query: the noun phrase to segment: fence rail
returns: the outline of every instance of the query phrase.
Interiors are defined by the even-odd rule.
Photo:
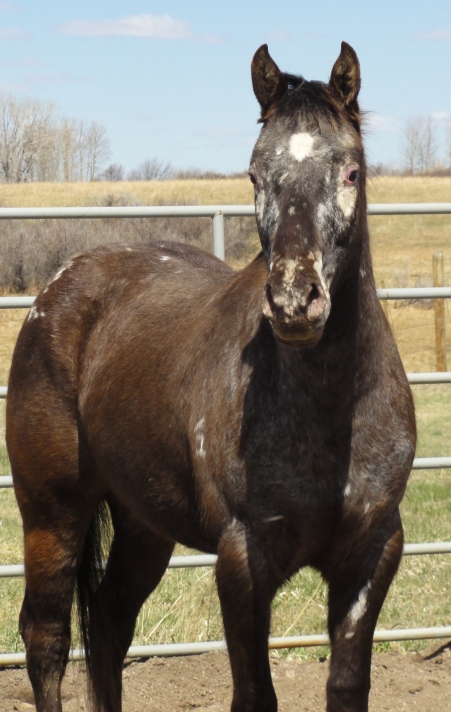
[[[210,217],[212,221],[213,242],[214,254],[221,259],[225,259],[224,217],[252,217],[255,213],[254,205],[211,205],[207,206],[152,206],[41,208],[0,208],[0,219],[92,219],[115,218],[198,217]],[[203,643],[192,643],[139,646],[132,646],[128,652],[128,657],[139,657],[195,654],[209,651],[226,649],[225,641],[211,641]],[[451,214],[451,203],[415,203],[409,204],[368,204],[368,214],[376,216],[392,215],[439,214],[446,215]],[[381,631],[375,631],[374,642],[443,638],[451,638],[451,627],[436,627]],[[376,290],[380,300],[451,298],[451,288],[445,287],[430,288],[395,288]],[[269,648],[284,648],[329,645],[329,636],[322,634],[318,635],[277,638],[269,638]],[[405,544],[403,555],[426,555],[451,553],[451,542]],[[209,555],[171,557],[169,568],[213,566],[217,556]],[[431,373],[407,373],[409,382],[413,384],[451,383],[451,372]],[[451,468],[451,457],[435,457],[431,458],[415,458],[412,469],[426,469]],[[34,295],[33,296],[0,297],[0,309],[30,308],[35,300]],[[24,564],[0,566],[0,578],[24,576]],[[0,654],[0,666],[25,664],[25,653]],[[84,660],[84,650],[71,650],[70,660]],[[0,487],[12,487],[12,476],[1,476]],[[0,386],[0,399],[7,396],[7,386]]]

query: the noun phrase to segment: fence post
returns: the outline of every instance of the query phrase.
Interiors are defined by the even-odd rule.
[[[224,226],[224,215],[222,211],[218,211],[213,217],[213,245],[214,255],[225,262],[225,249]]]
[[[444,299],[435,299],[435,327],[436,349],[436,371],[447,371],[446,342],[445,307]],[[443,254],[440,250],[433,253],[433,283],[434,287],[440,287],[444,286],[444,267]]]

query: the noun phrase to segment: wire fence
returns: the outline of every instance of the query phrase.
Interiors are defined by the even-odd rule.
[[[254,216],[254,205],[214,205],[210,206],[168,206],[69,208],[0,208],[0,219],[58,219],[77,218],[96,219],[101,218],[212,217],[213,253],[221,259],[225,259],[224,217],[231,216],[235,217]],[[195,654],[208,651],[225,649],[225,641],[201,642],[138,646],[132,646],[128,652],[128,657],[141,657]],[[451,203],[417,203],[413,204],[375,204],[367,206],[369,215],[451,214]],[[374,642],[444,638],[451,638],[451,625],[436,627],[399,629],[387,631],[383,630],[375,631]],[[418,288],[391,288],[378,290],[379,300],[451,299],[451,287]],[[317,635],[270,638],[268,646],[272,649],[328,645],[330,641],[326,634]],[[404,555],[451,554],[451,542],[438,542],[412,543],[404,545]],[[176,568],[215,566],[216,556],[211,555],[173,556],[168,567]],[[407,373],[410,384],[451,384],[451,372]],[[451,468],[451,457],[439,456],[424,458],[414,458],[413,469],[438,469]],[[30,308],[34,302],[35,296],[9,296],[0,298],[0,309]],[[24,575],[24,564],[0,566],[0,578],[20,577]],[[0,653],[0,665],[16,665],[25,663],[25,653]],[[13,484],[11,475],[0,476],[0,488],[11,488]],[[83,650],[72,650],[70,660],[80,660],[84,658]],[[7,398],[7,386],[0,386],[0,398]]]

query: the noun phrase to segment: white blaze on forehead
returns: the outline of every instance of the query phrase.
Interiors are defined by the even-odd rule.
[[[311,134],[305,132],[301,132],[292,135],[290,139],[289,146],[290,153],[296,160],[300,162],[313,154],[313,146],[315,139]]]

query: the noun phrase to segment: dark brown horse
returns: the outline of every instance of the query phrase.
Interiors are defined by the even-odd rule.
[[[18,338],[9,382],[7,436],[15,488],[24,524],[26,589],[20,622],[38,712],[61,711],[60,686],[69,653],[71,608],[76,581],[95,709],[116,712],[121,709],[121,670],[140,607],[162,578],[175,543],[218,554],[216,576],[234,683],[232,712],[274,712],[278,707],[267,660],[271,601],[280,585],[306,564],[318,569],[330,586],[328,623],[332,652],[326,704],[329,712],[366,712],[368,704],[372,637],[378,615],[402,554],[403,535],[399,509],[416,446],[412,397],[390,330],[378,302],[372,270],[367,226],[364,159],[357,98],[360,82],[359,64],[353,48],[344,43],[327,85],[281,73],[263,45],[253,58],[252,78],[263,125],[250,165],[262,253],[239,274],[200,250],[167,242],[139,248],[111,246],[74,257],[39,295]],[[103,578],[99,568],[101,520],[106,505],[110,511],[115,534]]]

